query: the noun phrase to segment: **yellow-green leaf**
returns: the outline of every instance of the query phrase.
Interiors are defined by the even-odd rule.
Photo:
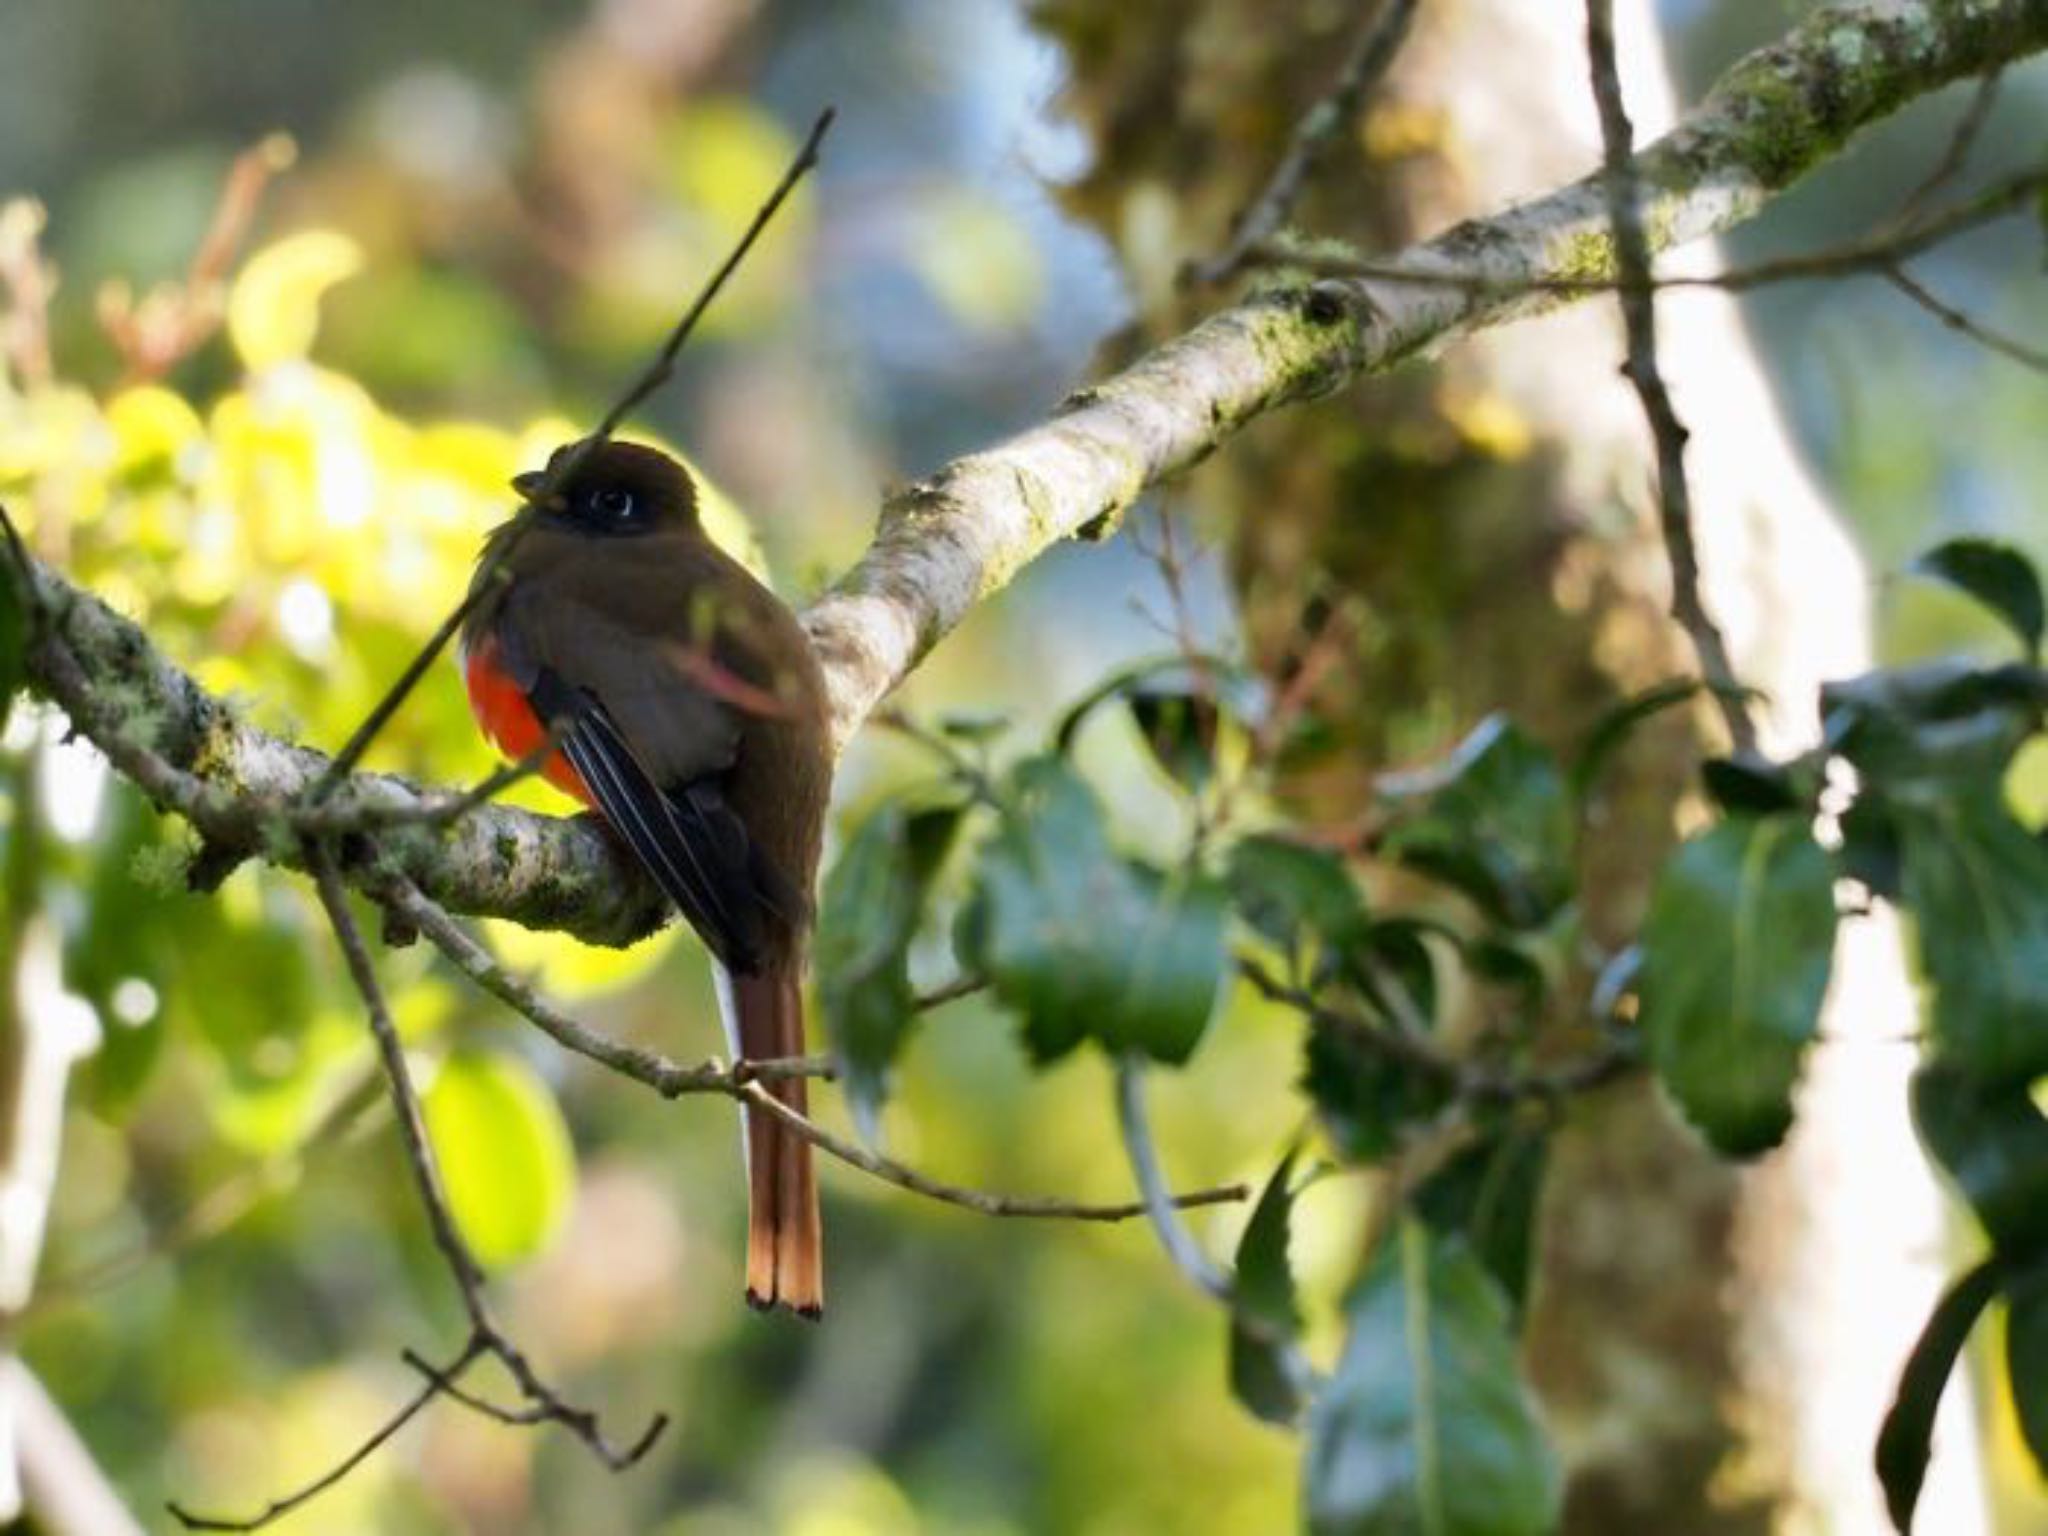
[[[286,237],[251,256],[234,282],[228,300],[227,325],[234,347],[250,371],[259,371],[282,362],[305,357],[318,330],[318,302],[329,288],[360,271],[363,257],[358,246],[346,236],[329,230],[309,229]]]
[[[520,1058],[488,1051],[457,1051],[442,1063],[424,1097],[423,1109],[452,1214],[477,1259],[488,1268],[506,1267],[533,1257],[546,1248],[565,1220],[574,1187],[575,1163],[571,1139],[555,1099],[535,1071]]]

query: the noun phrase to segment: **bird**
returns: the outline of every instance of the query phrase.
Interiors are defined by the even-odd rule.
[[[727,1045],[736,1061],[798,1056],[805,1050],[801,988],[833,766],[824,673],[794,612],[704,532],[695,481],[682,463],[650,445],[606,440],[557,448],[545,469],[513,478],[526,506],[485,538],[461,635],[461,666],[472,711],[484,735],[509,759],[522,760],[555,742],[541,769],[547,780],[595,810],[653,878],[710,951]],[[746,1108],[743,1142],[750,1198],[745,1293],[751,1306],[818,1318],[823,1310],[822,1233],[811,1143],[767,1112]],[[799,1113],[807,1109],[804,1078],[769,1080],[764,1089]]]

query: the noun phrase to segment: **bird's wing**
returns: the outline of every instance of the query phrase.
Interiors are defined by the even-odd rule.
[[[759,853],[740,818],[726,801],[720,781],[736,757],[740,729],[731,709],[680,675],[665,674],[621,635],[604,644],[586,627],[580,645],[564,648],[549,633],[536,634],[518,605],[508,604],[497,631],[503,665],[546,727],[558,733],[562,751],[603,813],[717,958],[736,974],[751,974],[762,965],[771,923],[787,924],[800,907],[787,882]]]

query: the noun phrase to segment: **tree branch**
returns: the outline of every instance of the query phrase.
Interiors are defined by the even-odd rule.
[[[1260,415],[1487,327],[1569,299],[1554,284],[1615,281],[1604,181],[1599,173],[1518,207],[1466,223],[1389,259],[1411,273],[1459,273],[1459,286],[1348,277],[1254,298],[1226,309],[1113,378],[1074,394],[1053,418],[890,497],[869,553],[805,617],[828,674],[836,738],[843,743],[875,707],[969,611],[1060,538],[1106,527],[1151,486],[1213,451]],[[2048,0],[1897,0],[1880,8],[1838,4],[1816,12],[1782,41],[1736,64],[1686,123],[1636,156],[1647,242],[1654,250],[1711,235],[1748,217],[1864,127],[1919,96],[2048,47]],[[208,838],[302,868],[297,832],[283,813],[325,775],[328,759],[251,727],[162,656],[139,628],[40,567],[36,587],[62,620],[31,652],[30,676],[128,776]],[[386,826],[368,851],[344,845],[338,873],[358,888],[400,873],[440,906],[619,945],[647,934],[667,916],[653,884],[589,818],[562,820],[486,804],[449,827]],[[422,790],[393,776],[353,775],[326,804],[328,813],[422,819]]]

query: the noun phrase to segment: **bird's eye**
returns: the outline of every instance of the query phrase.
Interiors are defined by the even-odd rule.
[[[601,518],[610,522],[627,522],[633,517],[635,510],[635,498],[629,490],[619,486],[606,486],[593,493],[590,504],[594,512]]]

